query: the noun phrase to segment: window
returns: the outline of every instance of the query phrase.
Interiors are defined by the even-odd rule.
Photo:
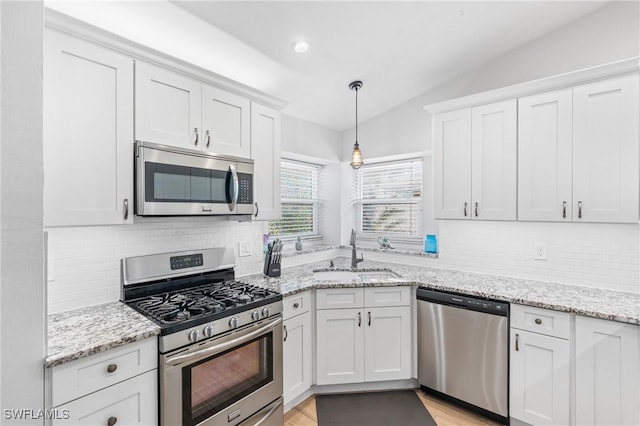
[[[358,227],[363,234],[380,234],[413,237],[420,236],[422,217],[422,159],[411,159],[402,161],[370,164],[362,167],[356,174],[357,184]]]
[[[317,165],[296,162],[289,160],[283,160],[281,164],[281,219],[269,222],[269,234],[279,236],[303,236],[319,234],[319,178],[321,166]]]

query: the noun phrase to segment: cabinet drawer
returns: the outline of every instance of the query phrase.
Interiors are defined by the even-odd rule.
[[[570,314],[565,312],[561,312],[545,309],[521,305],[511,304],[511,327],[560,338],[569,339],[570,335]]]
[[[316,301],[318,309],[360,308],[364,306],[364,295],[363,288],[336,288],[334,289],[318,289],[316,293],[317,300]]]
[[[63,405],[57,408],[58,417],[70,417],[66,419],[57,419],[52,422],[52,426],[69,425],[88,425],[92,426],[112,424],[121,425],[157,425],[157,370],[153,370]]]
[[[369,287],[364,289],[365,306],[370,307],[404,306],[408,306],[410,303],[410,287]]]
[[[305,291],[289,296],[285,297],[283,301],[283,318],[284,320],[288,319],[309,311],[311,307],[311,291]]]
[[[52,386],[52,403],[54,407],[106,387],[153,369],[157,368],[157,338],[153,337],[142,341],[133,343],[77,360],[52,368],[51,374]]]

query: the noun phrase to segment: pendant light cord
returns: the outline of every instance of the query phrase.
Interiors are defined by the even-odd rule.
[[[356,107],[355,116],[356,120],[355,135],[355,145],[358,146],[358,94],[359,88],[357,87],[355,88],[356,94]]]

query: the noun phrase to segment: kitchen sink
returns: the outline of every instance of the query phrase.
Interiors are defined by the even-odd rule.
[[[329,270],[331,271],[318,271],[313,273],[314,280],[329,281],[343,281],[350,282],[354,281],[358,282],[375,281],[401,281],[401,277],[393,272],[385,270],[361,271]]]

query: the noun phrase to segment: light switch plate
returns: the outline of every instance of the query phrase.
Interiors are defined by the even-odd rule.
[[[252,255],[251,250],[251,242],[248,241],[238,242],[238,256],[241,257],[247,257]]]

